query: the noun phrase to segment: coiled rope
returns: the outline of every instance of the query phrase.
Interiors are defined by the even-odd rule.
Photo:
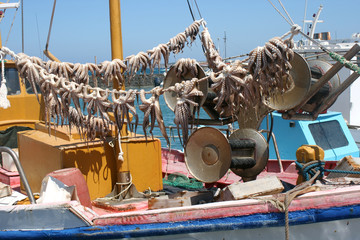
[[[303,164],[297,161],[295,161],[295,163],[298,169],[300,174],[306,179],[304,180],[309,180],[310,176],[314,176],[316,174],[314,173],[320,172],[319,177],[323,177],[325,172],[333,173],[352,174],[360,174],[360,171],[337,170],[335,169],[325,169],[324,167],[325,163],[324,161],[316,160],[317,161],[312,161],[305,164]]]

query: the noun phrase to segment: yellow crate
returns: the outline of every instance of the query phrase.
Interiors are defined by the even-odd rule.
[[[90,197],[92,200],[106,195],[111,192],[117,180],[117,175],[118,171],[130,171],[134,183],[138,191],[143,191],[150,188],[154,192],[162,189],[161,152],[161,145],[159,139],[149,139],[146,142],[144,138],[132,138],[122,141],[121,145],[124,153],[124,162],[117,160],[118,146],[114,149],[110,145],[99,140],[91,142],[85,143],[79,139],[75,129],[73,131],[74,137],[67,132],[67,128],[58,128],[53,132],[57,136],[49,135],[48,130],[42,124],[38,124],[35,130],[23,131],[18,134],[19,158],[33,192],[39,192],[42,179],[50,172],[60,169],[72,167],[78,167],[84,176],[89,188]]]

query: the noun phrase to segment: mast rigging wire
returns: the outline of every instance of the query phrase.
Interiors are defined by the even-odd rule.
[[[187,5],[188,3],[189,10],[191,14],[193,21],[195,21],[195,18],[191,7],[190,4],[189,0],[187,0]]]
[[[279,8],[275,8],[277,7],[270,1],[272,0],[268,0],[268,1],[273,7],[285,20],[290,26],[291,26],[295,25],[291,23],[278,9]]]
[[[286,9],[282,3],[281,0],[278,0],[278,1],[282,7],[284,11],[291,22],[293,26],[294,24],[294,23],[292,19],[288,13]]]
[[[51,32],[52,26],[54,14],[55,13],[56,1],[57,0],[54,0],[53,8],[50,22],[49,31],[46,44],[45,49],[46,50],[48,50],[48,48]]]
[[[22,33],[22,52],[24,52],[24,17],[23,15],[24,11],[23,4],[23,0],[21,0],[21,21],[22,25],[21,23]]]
[[[202,19],[202,16],[197,3],[196,0],[194,0],[197,10],[201,19]]]
[[[9,30],[6,41],[5,42],[4,46],[7,46],[7,43],[9,39],[10,34],[12,30],[12,26],[13,27],[16,16],[18,9],[19,8],[17,8],[14,14],[14,16]]]

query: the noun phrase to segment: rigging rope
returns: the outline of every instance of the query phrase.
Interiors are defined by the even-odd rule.
[[[312,42],[325,52],[334,60],[341,63],[342,64],[346,67],[360,75],[360,67],[355,64],[354,64],[347,60],[345,58],[334,52],[332,52],[326,48],[317,41],[301,31],[301,27],[293,22],[293,21],[280,0],[278,0],[282,7],[285,12],[290,20],[290,21],[281,13],[271,1],[272,0],[268,0],[268,1],[274,8],[285,20],[292,28],[291,33],[292,33],[291,39],[295,34],[299,33],[307,39]],[[282,38],[288,35],[290,32],[289,32],[280,37]]]
[[[192,17],[193,21],[195,21],[195,18],[191,7],[190,4],[189,0],[187,0],[188,5],[189,9],[190,12]]]
[[[199,16],[202,20],[202,16],[200,11],[196,0],[194,0],[198,13],[199,13]]]
[[[4,45],[6,46],[11,32],[12,31],[12,27],[13,27],[16,16],[18,9],[17,7],[16,10],[17,11],[15,11],[13,19],[8,33],[7,38]]]
[[[22,52],[24,52],[24,19],[23,15],[24,11],[23,4],[23,0],[21,0],[21,23],[22,39]]]
[[[214,82],[211,86],[216,92],[218,99],[214,110],[223,111],[220,105],[230,100],[233,94],[237,104],[229,104],[226,110],[233,114],[238,106],[254,104],[258,96],[266,97],[279,88],[277,78],[275,78],[271,86],[266,87],[266,92],[258,92],[254,82],[259,74],[264,74],[259,66],[271,64],[264,62],[260,56],[261,52],[254,50],[250,60],[252,61],[252,71],[256,70],[257,76],[245,69],[242,61],[236,61],[232,64],[226,65],[219,55],[203,20],[202,19],[193,23],[182,32],[174,37],[166,44],[160,44],[151,50],[127,57],[124,62],[119,59],[115,59],[111,61],[105,61],[97,65],[90,63],[83,64],[49,61],[45,62],[36,57],[30,57],[21,53],[17,55],[6,47],[1,48],[1,52],[14,58],[20,74],[28,80],[38,96],[36,85],[40,86],[41,92],[47,103],[45,110],[47,120],[64,119],[81,130],[86,130],[86,136],[91,140],[96,136],[96,127],[102,130],[101,134],[105,137],[110,125],[115,123],[108,118],[107,109],[112,108],[117,112],[115,122],[121,129],[124,121],[124,115],[131,111],[137,116],[134,104],[136,95],[140,95],[142,106],[141,111],[148,113],[144,119],[144,128],[153,128],[155,124],[152,119],[156,119],[158,123],[163,122],[160,108],[156,106],[158,97],[169,90],[177,93],[179,103],[175,112],[175,119],[177,123],[178,133],[181,126],[183,132],[188,132],[186,119],[190,119],[186,110],[187,105],[199,106],[189,98],[202,94],[195,85],[210,78]],[[148,66],[152,67],[163,58],[167,62],[170,52],[176,54],[182,51],[188,41],[194,41],[199,34],[199,28],[202,24],[204,29],[202,33],[202,45],[206,50],[205,52],[209,65],[216,70],[209,75],[198,80],[195,73],[193,78],[166,88],[155,88],[148,92],[133,90],[116,90],[104,89],[89,86],[89,74],[94,74],[105,82],[115,79],[123,81],[122,72],[126,72],[130,75],[143,70]],[[287,63],[289,59],[280,51],[287,51],[287,56],[293,54],[288,39],[284,40],[273,38],[261,49],[270,53],[275,63],[280,64],[282,70],[281,74],[287,76],[288,67]],[[192,72],[197,71],[197,62],[193,59],[182,59],[175,64],[176,74],[183,74],[183,71]],[[86,116],[82,114],[79,99],[83,99],[87,110],[90,114]],[[75,103],[75,108],[69,107],[67,102]],[[145,96],[146,92],[152,94],[148,100]],[[165,130],[163,123],[159,129]],[[187,134],[183,135],[183,139],[187,139]],[[100,112],[99,117],[95,116],[98,111]],[[267,84],[260,81],[256,84]],[[235,87],[240,85],[241,89]]]
[[[288,13],[286,9],[282,3],[281,0],[278,0],[278,1],[282,7],[284,11],[291,22],[293,26],[294,24],[294,23],[292,19]]]
[[[49,31],[46,44],[45,49],[46,50],[48,50],[48,47],[50,38],[51,32],[53,21],[53,19],[55,11],[56,4],[56,0],[54,0],[53,8],[51,18],[49,27]]]
[[[360,67],[350,61],[349,61],[342,56],[336,53],[329,50],[317,41],[301,31],[298,31],[300,34],[312,42],[316,45],[323,51],[325,52],[334,60],[341,63],[342,64],[346,67],[359,74],[360,74]]]
[[[272,0],[268,0],[268,1],[273,7],[284,19],[290,26],[294,25],[281,13],[271,1]]]

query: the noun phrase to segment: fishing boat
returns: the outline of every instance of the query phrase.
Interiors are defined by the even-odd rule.
[[[18,155],[12,147],[0,147],[3,154],[3,167],[0,172],[1,187],[0,210],[0,239],[222,239],[251,239],[288,238],[347,239],[356,238],[360,222],[359,152],[341,114],[325,112],[336,97],[359,76],[359,68],[348,61],[360,51],[360,46],[356,44],[342,56],[332,54],[338,61],[315,80],[307,61],[293,50],[293,36],[302,32],[296,25],[282,37],[273,38],[263,46],[253,50],[248,59],[227,64],[223,62],[214,45],[204,19],[196,20],[187,28],[164,44],[160,44],[149,51],[123,58],[121,44],[120,5],[119,0],[109,0],[113,60],[95,64],[78,64],[59,62],[52,60],[45,62],[38,58],[16,53],[1,45],[2,79],[0,93],[0,126],[3,134],[15,135]],[[170,53],[176,54],[193,41],[200,36],[210,72],[207,76],[195,59],[180,59],[168,70],[162,87],[155,87],[149,91],[125,89],[123,74],[131,76],[149,67],[154,68],[163,61],[167,64]],[[162,94],[173,113],[184,152],[161,147],[160,140],[151,135],[156,122],[167,142],[170,137],[163,120],[159,99]],[[353,69],[354,73],[336,88],[330,90],[325,86],[343,66]],[[139,108],[144,114],[142,125],[145,135],[135,134],[138,118],[135,101],[139,97]],[[90,79],[113,83],[113,87],[103,89],[89,84]],[[225,134],[213,126],[226,126],[237,121],[239,129],[231,129]],[[279,157],[278,150],[285,144],[293,156]],[[202,119],[195,117],[201,106],[210,118]],[[289,135],[283,139],[275,137],[280,128]],[[271,157],[270,147],[274,149],[275,157]],[[13,83],[19,87],[12,90]],[[12,163],[17,171],[10,169]]]

